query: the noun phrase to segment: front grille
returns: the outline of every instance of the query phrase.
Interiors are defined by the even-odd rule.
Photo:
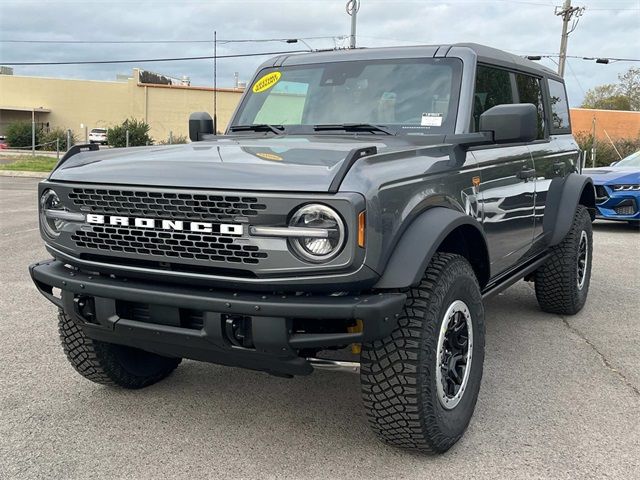
[[[85,225],[70,236],[78,249],[88,249],[100,254],[130,256],[159,262],[174,263],[198,263],[221,262],[242,267],[256,264],[269,256],[253,243],[247,243],[247,239],[216,233],[176,231],[131,226]],[[267,205],[257,197],[249,195],[235,195],[216,192],[199,192],[75,187],[69,191],[68,198],[75,208],[82,212],[105,215],[206,222],[236,221],[237,217],[249,218],[267,214]]]
[[[254,217],[267,208],[265,204],[260,202],[258,198],[249,196],[213,195],[201,193],[119,190],[109,189],[73,188],[68,197],[79,210],[83,212],[128,216],[150,216],[158,218],[214,221],[236,216]]]
[[[259,246],[234,243],[234,237],[207,233],[177,232],[153,229],[137,229],[133,227],[116,226],[118,227],[92,225],[76,231],[71,237],[77,247],[82,248],[157,257],[159,261],[165,261],[169,258],[177,259],[225,262],[240,264],[257,264],[260,260],[268,257],[267,253],[259,250]]]
[[[620,206],[614,207],[616,214],[621,215],[632,215],[636,212],[634,206],[630,205],[626,205],[624,206]]]

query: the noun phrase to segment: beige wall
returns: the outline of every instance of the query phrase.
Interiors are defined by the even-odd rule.
[[[36,113],[38,123],[49,123],[51,127],[71,128],[81,142],[85,139],[79,125],[83,124],[90,128],[112,126],[132,117],[147,121],[151,128],[151,135],[156,142],[167,139],[171,130],[175,138],[181,135],[188,136],[188,116],[195,111],[207,111],[211,113],[213,109],[213,89],[199,87],[165,86],[139,84],[136,69],[132,78],[124,82],[111,82],[0,75],[0,128],[2,132],[7,123],[16,120],[31,120],[31,112],[19,112],[8,110],[8,108],[49,108],[50,113]],[[233,89],[219,89],[217,98],[218,112],[218,130],[224,130],[240,98],[242,91]]]

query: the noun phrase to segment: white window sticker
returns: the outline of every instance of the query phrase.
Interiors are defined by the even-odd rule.
[[[442,113],[423,113],[421,120],[421,126],[441,126],[443,118],[442,117]]]

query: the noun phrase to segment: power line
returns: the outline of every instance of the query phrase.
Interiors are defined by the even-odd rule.
[[[190,44],[199,43],[212,44],[213,40],[113,40],[59,40],[5,39],[0,39],[0,43],[14,43],[37,44],[173,44]],[[347,35],[337,35],[333,36],[298,37],[280,38],[256,39],[223,39],[217,40],[217,44],[240,43],[254,43],[277,42],[289,42],[294,43],[299,40],[340,39],[347,38]]]
[[[569,58],[585,60],[593,61],[594,59],[597,63],[601,63],[605,64],[611,62],[640,62],[640,59],[630,58],[601,57],[595,57],[572,55],[566,55],[565,58]],[[533,60],[538,60],[542,58],[548,58],[552,59],[561,57],[557,54],[546,54],[542,55],[526,55],[526,58]]]
[[[211,55],[207,56],[181,57],[167,58],[137,59],[115,60],[102,60],[80,61],[46,62],[6,62],[0,61],[0,64],[10,66],[36,66],[59,65],[79,65],[102,64],[144,63],[159,62],[187,61],[200,60],[211,60],[215,56]],[[290,50],[286,51],[263,52],[255,53],[233,54],[223,55],[217,55],[217,59],[262,56],[310,52],[310,50]]]

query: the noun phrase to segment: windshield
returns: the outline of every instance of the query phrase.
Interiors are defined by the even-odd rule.
[[[340,125],[349,125],[353,128],[374,125],[396,133],[415,133],[424,134],[453,132],[460,84],[461,62],[456,59],[423,59],[412,59],[351,61],[262,69],[248,91],[231,126],[264,125],[279,126],[287,133],[325,133],[340,129]],[[357,132],[380,133],[374,129],[362,129]],[[333,127],[319,129],[318,126]]]
[[[626,157],[615,164],[615,167],[640,167],[640,150]]]

